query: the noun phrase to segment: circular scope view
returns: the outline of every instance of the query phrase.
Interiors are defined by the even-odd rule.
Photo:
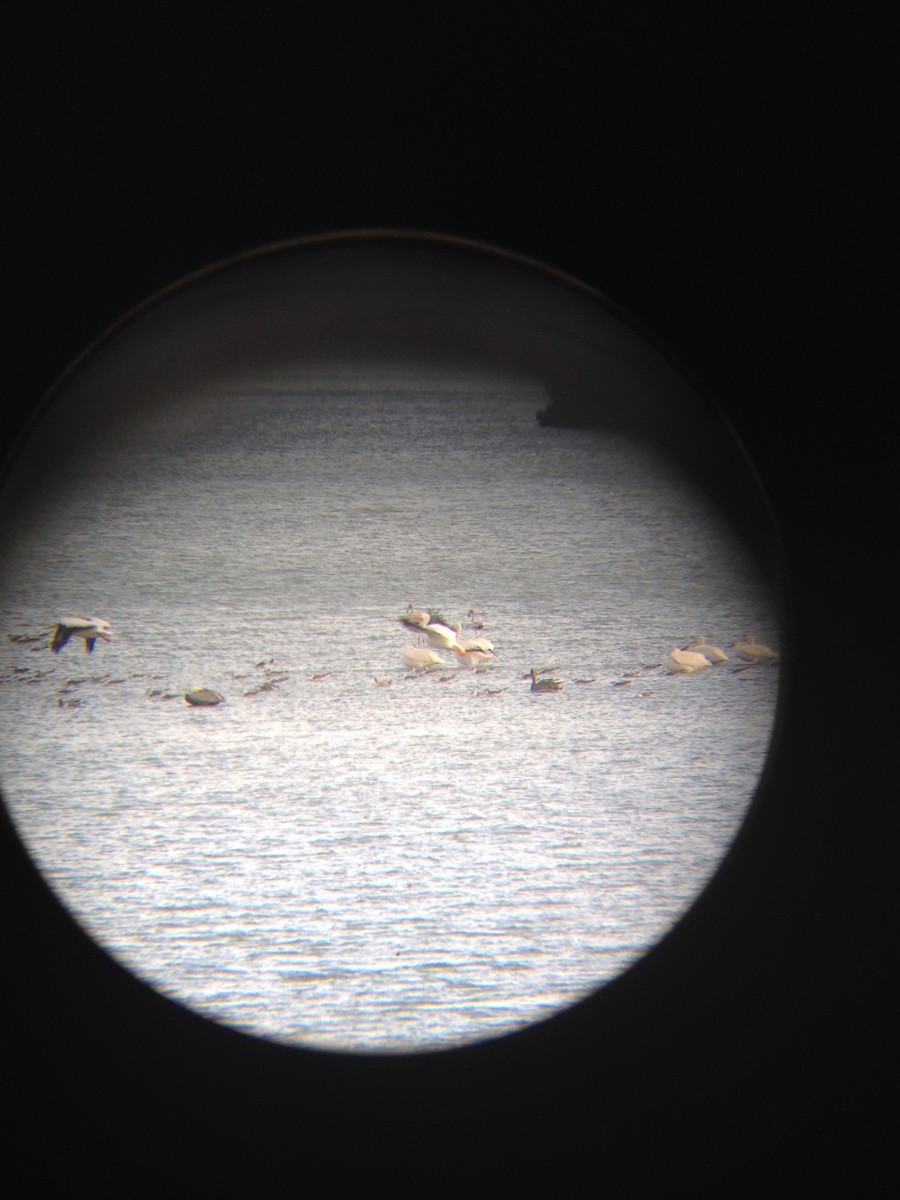
[[[0,519],[0,787],[18,834],[49,884],[84,931],[147,985],[210,1019],[261,1038],[337,1051],[400,1052],[442,1049],[513,1032],[561,1010],[622,973],[667,932],[707,885],[740,830],[765,762],[775,718],[781,649],[777,589],[766,563],[766,506],[725,422],[660,352],[599,296],[552,271],[487,248],[427,237],[358,235],[298,242],[236,259],[189,280],[131,314],[66,376],[4,483]]]

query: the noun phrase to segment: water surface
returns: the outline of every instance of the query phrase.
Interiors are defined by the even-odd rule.
[[[739,829],[766,757],[775,711],[778,668],[735,671],[736,660],[689,677],[664,674],[663,654],[699,633],[721,646],[748,630],[777,645],[774,606],[745,551],[691,482],[638,440],[608,433],[542,428],[534,418],[541,397],[462,374],[294,371],[191,395],[67,461],[23,520],[4,526],[0,609],[0,783],[19,833],[54,889],[91,936],[142,979],[202,1014],[257,1035],[337,1049],[425,1050],[505,1033],[546,1016],[616,976],[670,928],[710,878]],[[446,670],[408,676],[400,652],[414,637],[398,621],[410,601],[466,624],[470,607],[482,614],[497,662],[475,674],[445,652]],[[74,639],[55,657],[46,646],[54,618],[67,613],[110,619],[115,639],[87,656]],[[563,691],[536,696],[524,677],[531,668],[555,667]],[[190,708],[181,697],[195,683],[220,690],[226,702],[212,709]]]

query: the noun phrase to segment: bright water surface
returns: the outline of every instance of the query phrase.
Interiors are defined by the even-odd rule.
[[[635,442],[599,433],[540,428],[534,397],[417,379],[316,379],[299,376],[203,397],[117,442],[115,453],[84,460],[57,480],[55,497],[3,538],[0,782],[20,836],[58,894],[96,940],[145,981],[200,1013],[250,1033],[341,1050],[428,1050],[507,1032],[558,1010],[621,972],[673,925],[712,875],[741,824],[766,756],[775,710],[778,668],[735,670],[736,660],[691,676],[667,676],[659,666],[665,651],[699,633],[721,646],[748,630],[777,646],[772,604],[748,559],[697,492]],[[483,674],[461,666],[409,678],[400,657],[411,637],[397,620],[410,601],[464,623],[471,606],[483,615],[498,661]],[[74,639],[55,657],[46,642],[57,615],[98,615],[112,621],[115,637],[88,656]],[[557,666],[564,690],[534,695],[523,677],[530,667]],[[218,708],[192,709],[181,696],[194,683],[220,690],[227,700]]]

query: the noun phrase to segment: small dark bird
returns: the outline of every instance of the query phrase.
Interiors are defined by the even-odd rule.
[[[563,686],[562,680],[550,677],[546,677],[540,678],[536,669],[532,668],[531,673],[531,677],[532,681],[530,690],[540,692],[555,692],[561,690]]]
[[[194,706],[213,706],[223,702],[224,698],[221,694],[214,690],[198,686],[197,685],[184,694],[184,698],[187,703]]]

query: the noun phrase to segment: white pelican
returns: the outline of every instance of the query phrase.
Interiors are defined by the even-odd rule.
[[[184,694],[184,698],[187,703],[194,706],[211,706],[216,705],[222,702],[225,698],[219,693],[211,689],[199,686],[195,686]]]
[[[463,659],[470,668],[474,669],[483,663],[494,661],[496,657],[493,649],[474,644],[460,643],[450,647],[457,655]]]
[[[684,651],[673,647],[663,661],[664,664],[670,674],[685,673],[691,673],[695,671],[712,665],[710,661],[701,653],[694,651]]]
[[[58,653],[73,636],[83,638],[85,643],[85,650],[88,654],[93,651],[95,640],[100,639],[108,642],[112,640],[110,623],[99,618],[67,617],[61,617],[56,625],[50,645],[54,653]]]
[[[431,622],[427,625],[423,631],[430,646],[440,649],[449,649],[457,645],[461,628],[458,624],[450,628],[446,625]]]
[[[684,652],[695,651],[700,653],[708,659],[711,664],[720,663],[728,661],[728,657],[723,650],[718,647],[708,644],[704,636],[701,635],[693,639],[689,644],[682,648]]]
[[[776,653],[766,646],[756,642],[754,636],[747,634],[730,644],[729,648],[734,649],[737,656],[744,661],[750,663],[766,663],[771,662],[777,658]]]
[[[492,642],[484,638],[477,638],[458,641],[458,645],[464,650],[481,651],[487,653],[491,653],[495,650]]]
[[[443,660],[433,650],[406,645],[402,652],[404,664],[410,669],[418,671],[425,671],[439,665],[445,665]]]
[[[451,649],[458,644],[461,628],[458,624],[452,627],[442,623],[432,621],[420,629],[429,644],[436,649]]]
[[[540,692],[555,692],[561,690],[563,686],[562,680],[550,677],[546,677],[540,678],[536,669],[532,668],[530,673],[532,682],[530,690]]]
[[[446,649],[456,643],[461,632],[461,626],[451,626],[444,617],[437,613],[432,614],[412,612],[408,611],[407,615],[400,617],[399,621],[408,628],[425,637],[429,644],[437,648]]]

